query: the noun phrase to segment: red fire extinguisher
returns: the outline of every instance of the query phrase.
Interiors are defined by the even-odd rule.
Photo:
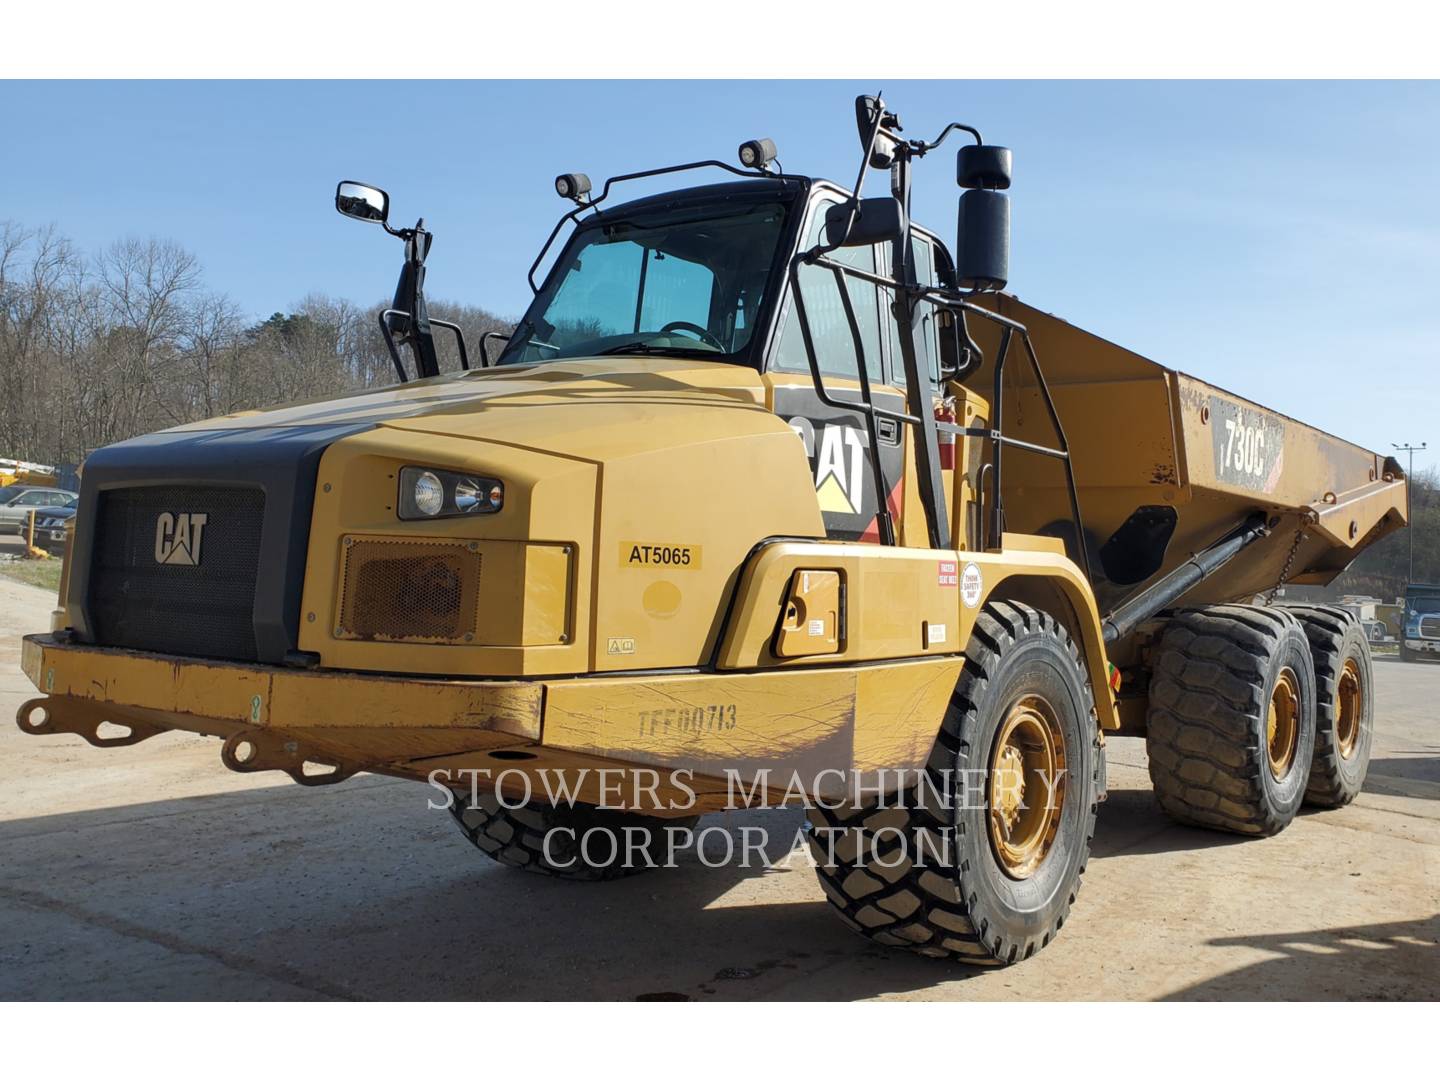
[[[954,432],[941,429],[937,433],[940,465],[942,469],[953,470],[955,466],[956,437]],[[937,405],[934,414],[937,422],[956,425],[958,421],[954,398],[946,398]]]

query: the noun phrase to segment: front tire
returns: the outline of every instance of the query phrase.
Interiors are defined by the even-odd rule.
[[[1156,797],[1165,813],[1185,824],[1262,837],[1278,833],[1292,821],[1304,797],[1315,743],[1316,679],[1309,643],[1298,619],[1283,609],[1236,605],[1219,605],[1177,613],[1169,622],[1154,657],[1147,718],[1149,768]]]
[[[1101,751],[1090,686],[1080,656],[1064,627],[1048,614],[1019,604],[994,601],[980,613],[967,648],[964,665],[921,785],[899,795],[903,805],[810,810],[811,848],[825,897],[850,927],[875,942],[979,965],[1005,965],[1030,957],[1055,937],[1067,919],[1087,863],[1096,820]]]
[[[584,804],[558,805],[534,802],[518,808],[505,807],[493,793],[484,793],[472,800],[469,792],[455,791],[448,811],[471,844],[502,865],[569,880],[598,881],[617,879],[666,865],[671,851],[684,848],[680,843],[671,844],[672,830],[690,830],[699,817],[659,818],[629,811],[602,809]]]

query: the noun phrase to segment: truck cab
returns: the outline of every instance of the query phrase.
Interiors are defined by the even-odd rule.
[[[1440,584],[1412,583],[1407,587],[1402,615],[1402,633],[1400,643],[1401,660],[1440,659]]]

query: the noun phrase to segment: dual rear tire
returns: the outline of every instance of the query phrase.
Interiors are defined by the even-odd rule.
[[[1303,804],[1326,807],[1344,806],[1359,794],[1368,764],[1373,728],[1372,669],[1368,642],[1359,621],[1343,609],[1317,606],[1275,607],[1219,605],[1178,613],[1170,620],[1153,658],[1147,724],[1149,767],[1156,798],[1168,815],[1183,823],[1247,835],[1274,836],[1292,821]]]

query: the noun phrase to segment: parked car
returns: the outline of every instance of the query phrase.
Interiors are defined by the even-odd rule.
[[[49,488],[23,484],[15,484],[7,486],[0,487],[0,506],[6,505],[14,499],[26,492],[38,490],[52,490]]]
[[[43,512],[48,509],[74,505],[78,496],[75,492],[53,488],[33,487],[20,492],[0,507],[0,534],[21,535],[26,527],[30,512],[37,510]]]
[[[45,509],[37,514],[34,544],[53,555],[63,555],[66,541],[66,526],[75,514],[77,509],[75,505]]]

